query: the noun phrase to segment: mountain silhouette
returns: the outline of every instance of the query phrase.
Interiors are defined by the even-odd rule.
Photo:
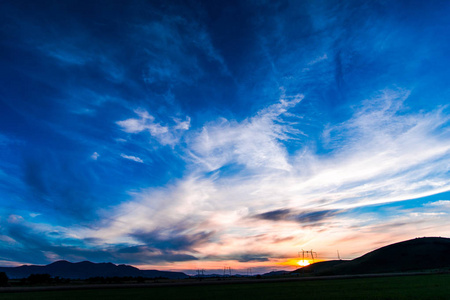
[[[34,265],[25,265],[17,267],[0,267],[0,272],[5,272],[9,278],[14,279],[21,278],[25,278],[32,274],[49,274],[53,277],[58,276],[62,278],[77,279],[86,279],[92,277],[126,277],[124,276],[153,278],[162,277],[172,279],[180,279],[190,277],[182,272],[176,272],[152,270],[141,270],[133,266],[121,264],[122,265],[116,265],[112,263],[95,263],[88,261],[84,261],[76,263],[72,263],[64,260],[60,260],[44,266]]]
[[[387,273],[441,269],[450,268],[450,239],[438,237],[425,237],[405,241],[389,245],[370,252],[358,258],[348,261],[340,260],[326,261],[313,264],[309,266],[298,269],[292,273],[312,273],[318,275],[368,274],[373,273]]]

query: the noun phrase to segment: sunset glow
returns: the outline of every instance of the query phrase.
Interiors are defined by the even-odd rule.
[[[306,266],[310,265],[311,264],[310,261],[306,260],[299,260],[297,263],[298,265],[303,267]]]
[[[249,1],[153,1],[0,0],[0,265],[47,264],[57,260],[123,263],[147,269],[176,270],[195,275],[197,270],[220,273],[227,267],[242,274],[292,270],[323,260],[352,259],[378,247],[420,236],[446,236],[450,231],[450,38],[450,1]]]
[[[308,259],[290,258],[289,259],[279,262],[279,264],[280,266],[289,267],[293,269],[296,269],[300,267],[304,267],[309,265],[313,263],[313,261]],[[315,259],[314,262],[319,262],[324,260],[319,259]]]

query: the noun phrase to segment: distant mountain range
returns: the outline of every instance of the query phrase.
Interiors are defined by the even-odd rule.
[[[450,269],[450,239],[438,237],[425,237],[405,241],[389,245],[370,252],[358,258],[351,260],[337,260],[320,262],[296,270],[292,273],[305,273],[313,275],[338,275],[357,274],[390,273],[428,270],[439,269]]]
[[[418,238],[386,246],[373,251],[353,260],[336,260],[320,262],[298,269],[292,273],[316,275],[338,275],[357,274],[390,273],[429,270],[450,270],[450,238],[427,237],[425,238]],[[186,273],[152,270],[143,270],[127,265],[116,265],[112,263],[95,263],[87,261],[73,263],[63,260],[43,266],[35,265],[25,265],[17,267],[0,267],[0,272],[5,272],[10,279],[25,278],[32,274],[49,274],[53,277],[76,279],[86,279],[92,277],[123,277],[127,276],[134,277],[158,278],[181,279],[190,277]],[[289,273],[285,271],[266,273],[262,276],[277,276]]]
[[[127,276],[136,277],[156,278],[160,277],[172,279],[181,279],[189,277],[189,276],[181,272],[176,272],[152,270],[143,270],[127,265],[116,265],[112,263],[95,263],[88,261],[73,263],[64,260],[60,260],[45,266],[33,265],[25,265],[17,267],[0,267],[0,272],[5,272],[10,279],[25,278],[32,274],[49,274],[53,277],[59,276],[60,278],[79,279],[86,279],[92,277],[123,277]]]
[[[271,277],[276,276],[280,276],[287,275],[291,273],[290,271],[281,270],[279,271],[273,271],[266,273],[262,274],[262,276]]]

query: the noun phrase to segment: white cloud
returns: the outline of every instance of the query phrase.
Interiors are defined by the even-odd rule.
[[[319,56],[312,60],[306,65],[311,66],[315,64],[324,60],[327,60],[328,58],[328,57],[326,53],[321,56]]]
[[[172,146],[176,145],[179,141],[184,131],[188,130],[190,127],[190,118],[187,116],[185,121],[181,121],[180,119],[174,118],[175,125],[171,126],[167,125],[161,125],[161,123],[155,122],[155,117],[151,115],[146,111],[141,109],[134,112],[140,117],[139,119],[133,118],[121,121],[116,122],[125,132],[135,134],[145,131],[149,132],[151,136],[155,138],[160,143],[163,145],[168,145]]]
[[[430,203],[430,205],[439,206],[450,206],[450,200],[441,200],[434,202]]]
[[[426,205],[428,206],[440,208],[450,208],[450,200],[438,200],[440,201],[431,202]]]
[[[11,214],[10,216],[9,214],[7,221],[8,223],[12,223],[15,224],[24,222],[24,218],[23,217],[19,215]]]
[[[143,130],[147,129],[147,127],[145,119],[129,119],[122,121],[118,121],[117,124],[122,127],[125,132],[132,133],[138,133],[143,131]]]
[[[215,170],[229,163],[237,163],[245,166],[250,169],[270,168],[289,171],[292,168],[288,161],[288,157],[287,152],[281,142],[290,139],[289,134],[296,134],[301,133],[288,125],[282,122],[282,115],[301,101],[304,97],[299,95],[290,99],[286,98],[282,98],[278,103],[272,105],[267,108],[260,111],[254,117],[246,119],[239,123],[235,121],[230,121],[223,118],[216,122],[205,125],[199,133],[194,136],[189,142],[189,150],[191,155],[195,162],[200,164],[210,171]]]
[[[432,193],[449,189],[449,184],[445,180],[445,175],[449,161],[450,144],[447,133],[439,128],[448,123],[449,117],[443,114],[441,109],[429,113],[411,114],[400,113],[402,108],[401,103],[408,97],[408,92],[401,92],[386,91],[378,97],[365,102],[364,106],[357,110],[353,118],[348,121],[333,127],[330,131],[332,136],[328,138],[327,143],[333,151],[332,155],[324,160],[316,160],[313,166],[316,170],[307,182],[310,188],[315,186],[323,188],[327,186],[338,192],[355,192],[359,200],[345,201],[349,204],[355,202],[367,203],[406,199],[424,193]]]
[[[183,121],[177,118],[174,118],[176,125],[174,128],[174,129],[189,130],[190,126],[190,122],[191,120],[189,116],[187,116],[185,121]]]
[[[139,157],[126,155],[122,153],[121,156],[122,157],[126,159],[141,163],[143,163],[143,160],[140,158]]]
[[[442,223],[444,216],[433,211],[403,211],[401,216],[388,224],[379,224],[377,217],[361,219],[357,216],[335,215],[323,225],[303,226],[291,221],[272,222],[265,220],[254,221],[250,216],[279,209],[290,209],[298,211],[342,209],[416,198],[449,190],[448,173],[450,162],[450,145],[449,132],[444,129],[450,119],[442,109],[411,114],[402,105],[410,93],[401,91],[385,91],[363,103],[347,121],[327,127],[323,142],[331,151],[325,155],[316,153],[308,146],[293,154],[289,154],[284,143],[289,140],[304,137],[301,131],[283,121],[287,111],[299,103],[303,97],[283,99],[241,122],[223,119],[207,124],[200,130],[189,135],[186,151],[191,154],[189,164],[190,174],[169,186],[162,188],[156,188],[133,194],[133,200],[120,205],[113,210],[104,212],[111,221],[102,228],[85,235],[102,237],[114,242],[134,242],[129,235],[137,230],[151,231],[167,228],[183,228],[183,233],[196,234],[206,229],[215,233],[213,242],[197,246],[195,255],[202,257],[219,253],[226,256],[240,249],[258,252],[264,239],[264,249],[281,256],[294,247],[312,245],[335,252],[334,245],[341,242],[343,246],[356,245],[349,255],[355,255],[375,246],[377,242],[398,241],[399,236],[407,238],[408,228],[421,228],[420,234],[443,234],[450,226]],[[208,173],[230,164],[243,165],[244,171],[222,177],[219,171]],[[350,237],[367,232],[376,233],[370,241],[355,241]],[[139,120],[143,122],[153,118],[142,111]],[[291,237],[279,243],[276,237]],[[445,201],[433,205],[448,205]],[[438,217],[442,226],[437,226]]]
[[[100,155],[96,152],[94,152],[91,156],[91,157],[93,160],[97,160]]]

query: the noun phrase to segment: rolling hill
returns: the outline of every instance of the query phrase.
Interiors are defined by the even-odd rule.
[[[425,237],[405,241],[389,245],[370,252],[358,258],[348,261],[343,261],[339,260],[320,262],[297,270],[292,273],[310,273],[316,275],[334,275],[384,273],[388,273],[440,269],[450,268],[450,239],[438,237]]]
[[[95,263],[87,261],[72,263],[64,260],[60,260],[45,266],[33,265],[25,265],[17,267],[0,267],[0,272],[5,272],[9,278],[25,278],[32,274],[49,274],[53,277],[58,276],[62,278],[77,279],[86,279],[90,277],[126,277],[124,276],[153,278],[162,277],[172,279],[180,279],[189,277],[185,274],[180,272],[175,272],[151,270],[143,270],[127,265],[117,265],[110,263]]]

